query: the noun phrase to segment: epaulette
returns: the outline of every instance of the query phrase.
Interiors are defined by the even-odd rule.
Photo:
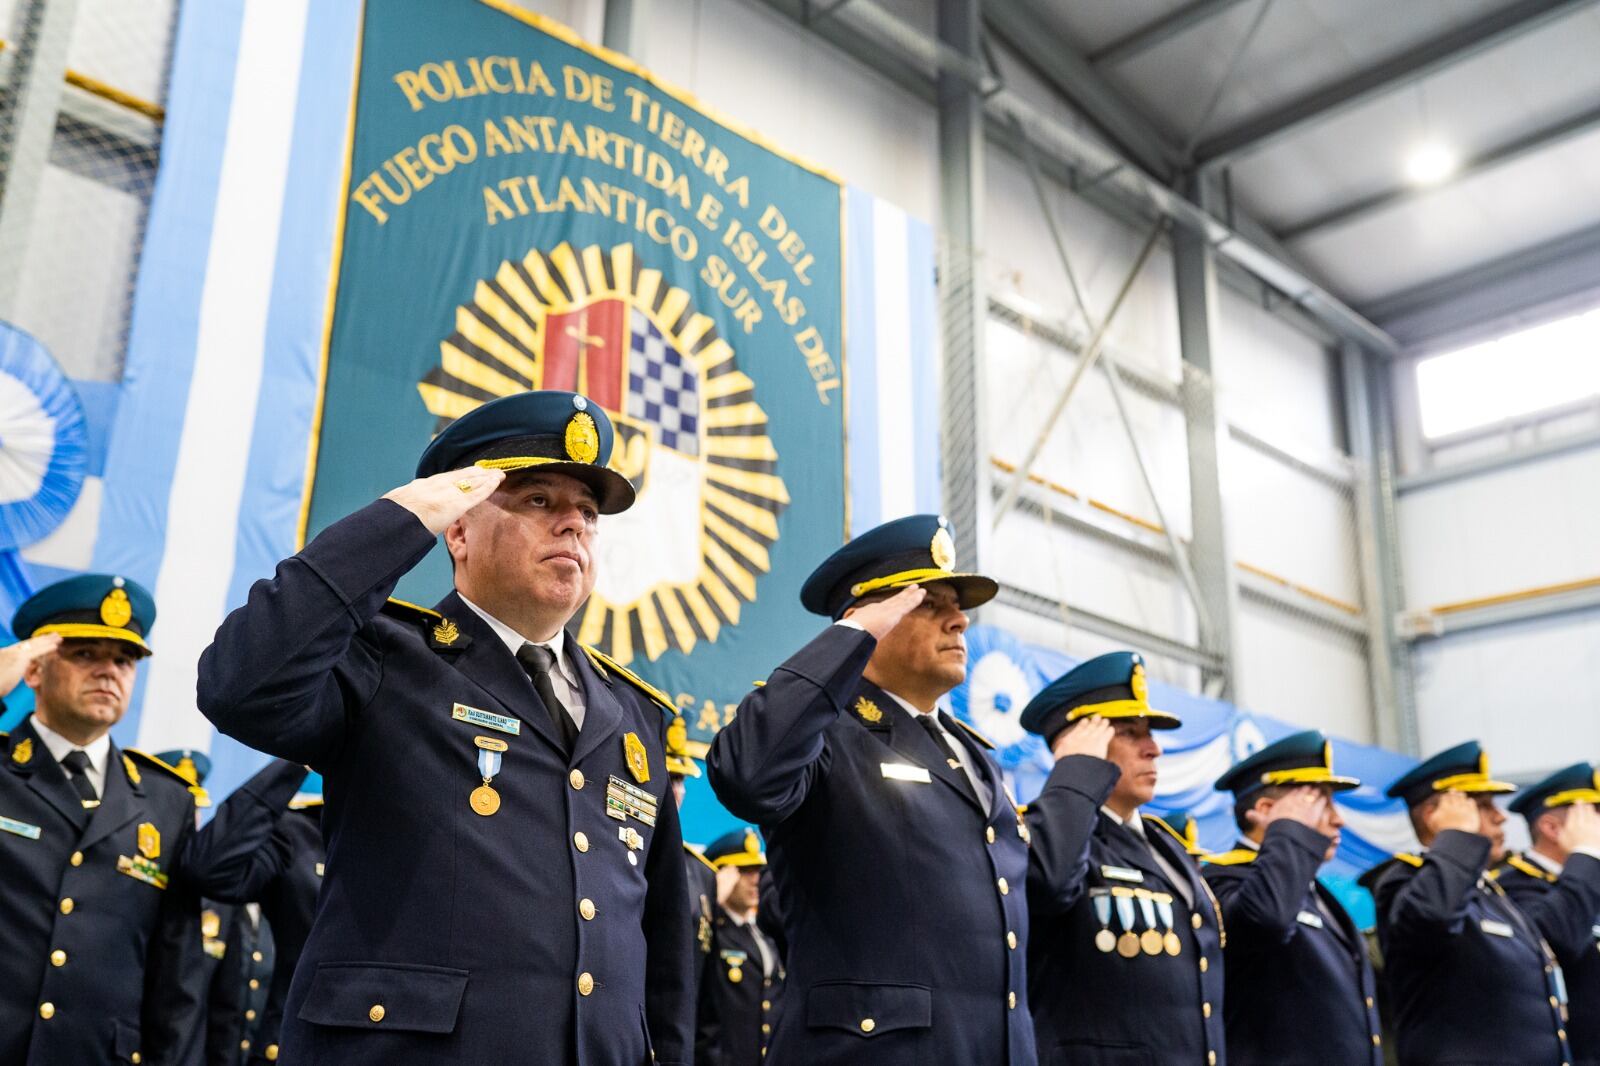
[[[297,796],[288,803],[289,810],[306,810],[324,807],[324,798],[320,796],[309,796],[302,798]]]
[[[1505,860],[1503,865],[1507,866],[1536,879],[1552,883],[1558,880],[1557,876],[1542,869],[1517,854],[1511,854]],[[1501,869],[1497,869],[1490,874],[1497,879]]]
[[[1209,865],[1228,866],[1246,864],[1254,861],[1258,856],[1258,851],[1246,848],[1237,848],[1229,851],[1206,856],[1202,861]]]
[[[437,651],[459,652],[471,644],[471,638],[462,633],[454,620],[432,609],[390,597],[381,608],[381,612],[402,621],[423,626],[427,631],[430,648]]]
[[[423,622],[430,624],[445,617],[435,610],[392,597],[387,599],[381,609],[382,613],[406,620]]]
[[[1408,853],[1398,853],[1393,854],[1393,858],[1400,861],[1417,868],[1421,867],[1424,861],[1422,857]]]
[[[149,767],[163,772],[182,784],[185,789],[193,791],[193,783],[173,766],[150,754],[131,748],[125,748],[121,751],[126,758],[135,759]],[[127,766],[130,778],[136,785],[140,780],[138,770],[131,766]]]
[[[1423,860],[1420,856],[1397,852],[1387,859],[1375,865],[1360,875],[1357,880],[1358,885],[1371,891],[1375,891],[1378,882],[1397,862],[1419,868],[1423,865]]]
[[[990,750],[995,750],[995,744],[969,724],[951,714],[950,720],[970,735],[981,746]]]
[[[687,843],[682,844],[685,851],[692,855],[714,873],[718,870],[715,865],[705,858],[703,854]]]
[[[647,695],[669,714],[675,716],[679,711],[667,695],[596,649],[584,644],[579,644],[585,655],[603,679],[607,679],[609,671],[613,672]]]
[[[1152,815],[1141,815],[1141,821],[1156,825],[1170,836],[1184,849],[1185,853],[1192,853],[1190,842],[1159,817]]]

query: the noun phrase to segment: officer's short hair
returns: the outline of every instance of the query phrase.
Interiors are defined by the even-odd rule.
[[[1253,828],[1247,816],[1248,812],[1252,810],[1259,799],[1264,798],[1276,800],[1286,794],[1294,786],[1284,785],[1272,785],[1245,794],[1235,800],[1233,811],[1236,824],[1241,832],[1246,833]]]
[[[1548,814],[1556,816],[1559,823],[1565,823],[1566,815],[1570,807],[1559,807],[1541,811],[1527,821],[1531,840],[1535,845],[1548,837],[1540,830],[1539,825],[1544,815]]]

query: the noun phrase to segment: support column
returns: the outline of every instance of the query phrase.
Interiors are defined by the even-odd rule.
[[[984,102],[965,80],[941,71],[937,84],[942,235],[939,279],[942,373],[940,430],[944,511],[956,529],[960,569],[980,566],[989,529],[990,499],[983,371],[987,301],[981,254],[984,183]],[[938,19],[940,42],[981,65],[982,20],[980,0],[939,0]]]
[[[0,110],[0,319],[15,320],[17,292],[33,230],[39,191],[45,172],[62,97],[69,45],[76,18],[78,0],[22,0],[13,14],[6,53],[11,67],[4,84],[6,103]]]
[[[1183,374],[1180,391],[1185,415],[1192,512],[1191,565],[1206,608],[1199,616],[1199,646],[1218,661],[1218,667],[1202,671],[1203,688],[1207,695],[1236,702],[1240,697],[1237,685],[1235,645],[1239,596],[1237,574],[1228,539],[1222,492],[1222,473],[1228,440],[1226,419],[1217,408],[1218,346],[1216,336],[1218,285],[1214,253],[1201,235],[1186,227],[1174,227],[1172,238]],[[1200,186],[1190,192],[1205,207]]]
[[[1408,647],[1398,634],[1396,619],[1404,607],[1395,506],[1395,471],[1392,404],[1386,368],[1353,343],[1345,342],[1340,348],[1345,424],[1356,478],[1354,488],[1359,557],[1368,637],[1369,673],[1376,743],[1412,756],[1418,755],[1420,744]]]

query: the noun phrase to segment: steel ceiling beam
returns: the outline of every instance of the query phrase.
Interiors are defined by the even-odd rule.
[[[1244,0],[1191,0],[1191,2],[1155,19],[1090,53],[1087,58],[1090,63],[1099,66],[1124,63],[1226,12]]]
[[[1247,119],[1201,143],[1196,152],[1196,163],[1207,168],[1220,166],[1353,107],[1378,98],[1402,86],[1432,75],[1582,8],[1591,6],[1594,0],[1522,0],[1371,65],[1313,89],[1281,105]]]
[[[1484,172],[1600,128],[1600,105],[1494,145],[1467,158],[1446,181],[1426,187],[1398,183],[1384,190],[1334,207],[1292,223],[1278,230],[1279,239],[1287,242],[1297,240],[1319,231],[1346,224],[1388,208],[1432,193]]]

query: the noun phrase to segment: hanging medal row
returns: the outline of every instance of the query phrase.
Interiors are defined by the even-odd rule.
[[[1090,888],[1090,898],[1100,927],[1094,938],[1095,947],[1102,953],[1116,952],[1124,958],[1133,958],[1141,954],[1179,956],[1182,950],[1182,941],[1175,931],[1172,895],[1143,889],[1117,886]]]

